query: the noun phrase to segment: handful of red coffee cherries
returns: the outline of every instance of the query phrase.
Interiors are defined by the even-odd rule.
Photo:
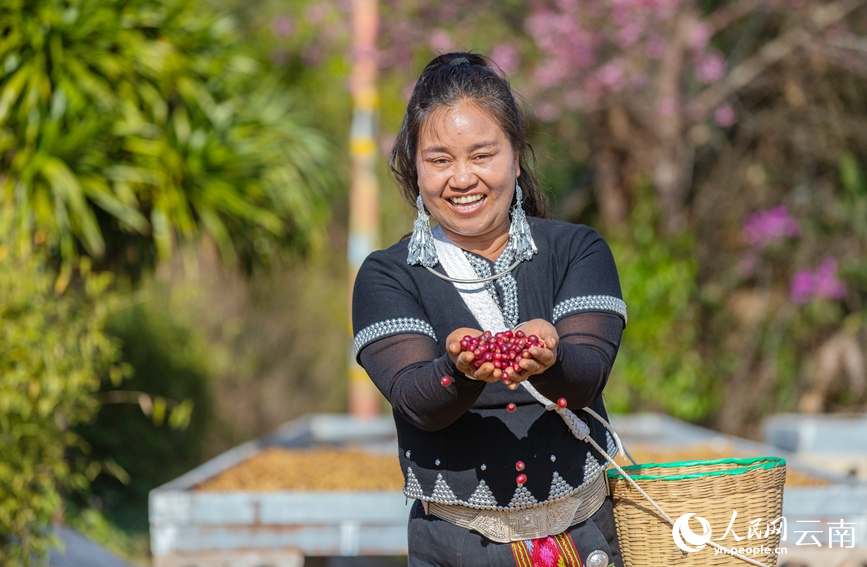
[[[474,356],[473,364],[477,368],[486,362],[491,362],[495,368],[502,370],[502,379],[507,383],[512,375],[517,375],[522,369],[518,362],[523,358],[531,358],[530,347],[547,348],[540,338],[535,335],[527,335],[521,330],[512,331],[508,330],[494,334],[490,331],[485,331],[476,338],[466,334],[459,343],[463,351],[472,352]]]

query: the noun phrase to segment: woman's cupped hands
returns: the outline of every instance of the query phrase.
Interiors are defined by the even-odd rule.
[[[471,350],[466,350],[460,343],[465,337],[478,338],[484,333],[475,328],[459,328],[450,333],[446,340],[446,350],[459,371],[471,379],[492,383],[502,380],[512,390],[516,389],[522,381],[544,372],[556,362],[559,336],[554,326],[544,319],[533,319],[517,326],[512,332],[522,331],[526,337],[536,336],[539,340],[539,345],[528,345],[525,350],[529,353],[529,357],[516,359],[520,370],[516,370],[512,367],[505,369],[497,368],[492,361],[486,361],[477,366],[475,362],[478,356]]]

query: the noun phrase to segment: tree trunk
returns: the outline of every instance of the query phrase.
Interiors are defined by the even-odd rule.
[[[593,146],[593,157],[594,175],[593,188],[603,222],[608,227],[614,227],[625,222],[628,214],[628,202],[622,156],[617,147],[617,139],[623,126],[622,118],[614,114],[618,111],[607,108],[588,115],[587,119]]]

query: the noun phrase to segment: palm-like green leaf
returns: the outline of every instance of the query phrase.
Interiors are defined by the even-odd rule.
[[[212,14],[186,0],[10,0],[0,5],[0,148],[6,156],[0,176],[0,198],[12,212],[18,242],[45,241],[68,258],[83,252],[100,257],[106,249],[107,229],[113,241],[148,239],[163,257],[171,253],[173,242],[209,233],[227,259],[262,236],[303,245],[324,226],[324,193],[329,149],[318,132],[300,124],[293,99],[284,85],[268,79],[265,66],[251,57],[235,36],[231,19]]]

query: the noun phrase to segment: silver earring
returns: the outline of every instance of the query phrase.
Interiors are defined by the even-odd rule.
[[[509,233],[509,247],[514,251],[516,260],[530,260],[538,251],[532,236],[527,218],[522,206],[523,192],[516,179],[515,190],[515,195],[516,201],[512,209],[512,215]]]
[[[438,261],[433,237],[430,226],[429,215],[425,212],[423,202],[420,194],[416,201],[418,212],[417,218],[414,222],[414,228],[408,244],[408,252],[407,263],[410,265],[421,265],[427,267],[433,267],[437,265]]]

